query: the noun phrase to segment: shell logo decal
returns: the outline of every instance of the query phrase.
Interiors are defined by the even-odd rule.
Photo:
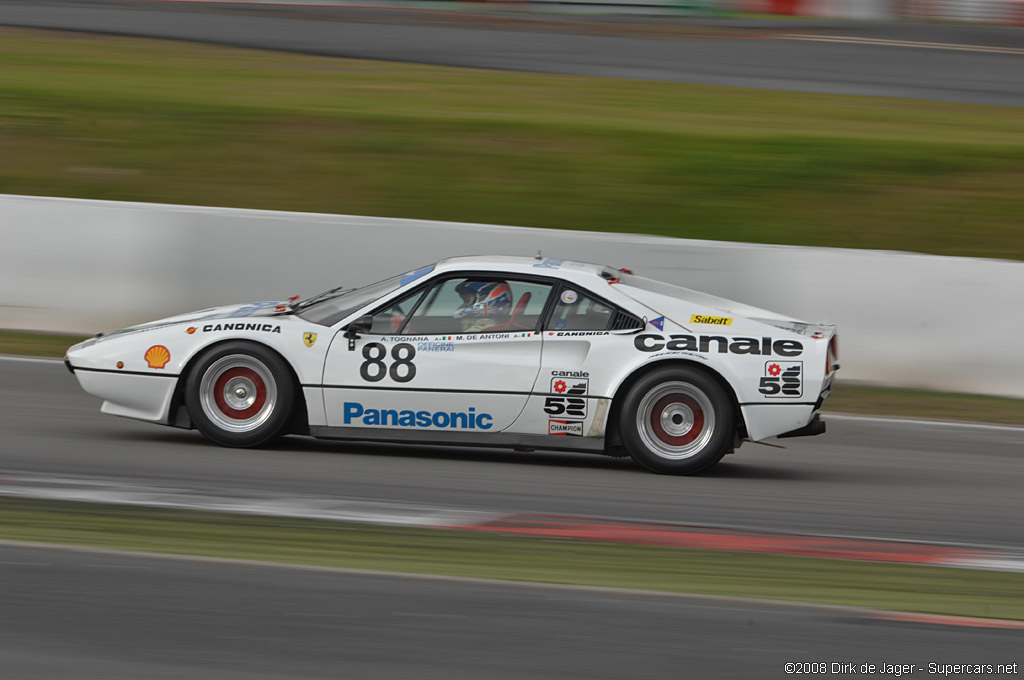
[[[186,329],[186,333],[190,335],[194,334],[198,328],[194,327],[190,327]]]
[[[170,359],[170,353],[168,349],[161,345],[153,345],[145,352],[144,357],[150,368],[159,369],[163,369]]]
[[[308,332],[303,334],[303,340],[304,344],[308,347],[313,347],[317,340],[318,335],[315,333]]]

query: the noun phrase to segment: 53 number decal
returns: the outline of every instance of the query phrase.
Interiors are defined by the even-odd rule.
[[[802,362],[776,362],[770,361],[765,363],[765,376],[760,379],[759,392],[769,398],[797,398],[802,396]]]
[[[365,360],[360,366],[359,372],[362,379],[369,382],[379,382],[388,374],[394,382],[404,383],[412,381],[416,374],[416,368],[413,362],[416,352],[415,347],[408,343],[402,343],[392,346],[390,354],[392,361],[389,369],[385,361],[388,351],[382,343],[369,343],[362,349],[362,355]]]
[[[547,414],[556,416],[561,415],[578,418],[586,418],[587,399],[582,396],[588,393],[589,379],[573,379],[568,382],[561,378],[553,378],[551,382],[551,391],[562,396],[551,396],[546,398],[543,410]]]

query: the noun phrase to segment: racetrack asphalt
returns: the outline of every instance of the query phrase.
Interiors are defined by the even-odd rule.
[[[754,530],[960,543],[1018,549],[1024,546],[1019,521],[1024,509],[1024,428],[979,427],[852,419],[834,419],[825,435],[778,441],[785,449],[747,443],[708,474],[695,477],[664,477],[643,471],[630,460],[595,455],[344,443],[289,436],[268,450],[232,450],[209,444],[197,432],[173,429],[99,414],[100,400],[85,394],[60,362],[0,359],[0,473],[88,477],[146,484],[291,496],[304,494],[364,502],[403,503],[470,511],[569,515],[744,528]]]
[[[670,18],[586,19],[575,17],[533,17],[294,5],[256,7],[244,4],[142,2],[135,0],[0,0],[0,25],[46,28],[191,41],[334,56],[520,71],[601,76],[813,92],[911,98],[1024,107],[1024,30],[1004,27],[911,25],[856,22],[731,21]]]
[[[878,619],[860,612],[827,607],[767,605],[658,594],[372,574],[48,548],[1,545],[0,646],[4,677],[97,680],[356,678],[361,680],[546,679],[783,678],[786,663],[912,664],[917,675],[928,675],[929,664],[1019,664],[1022,631],[913,623]]]

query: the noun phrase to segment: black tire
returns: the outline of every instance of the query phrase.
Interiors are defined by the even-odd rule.
[[[295,402],[295,385],[290,371],[279,355],[262,345],[243,341],[233,341],[213,347],[200,356],[187,376],[185,387],[185,402],[193,422],[198,430],[211,441],[229,447],[255,447],[269,442],[284,434],[290,420]]]
[[[699,473],[717,463],[732,446],[735,430],[735,419],[732,401],[726,391],[715,379],[698,369],[682,366],[674,366],[654,370],[640,378],[630,389],[623,402],[619,418],[620,434],[626,450],[642,466],[656,473],[684,475]]]

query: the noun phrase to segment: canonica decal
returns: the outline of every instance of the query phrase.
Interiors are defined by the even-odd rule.
[[[281,327],[270,324],[248,323],[219,323],[217,324],[210,324],[202,326],[202,332],[216,332],[229,330],[240,331],[255,331],[281,334]]]
[[[769,398],[798,398],[802,396],[802,371],[803,361],[794,362],[770,361],[765,363],[765,373],[760,382],[759,392]]]
[[[155,369],[163,369],[169,361],[171,356],[169,351],[164,345],[153,345],[145,352],[144,357],[149,367]]]

